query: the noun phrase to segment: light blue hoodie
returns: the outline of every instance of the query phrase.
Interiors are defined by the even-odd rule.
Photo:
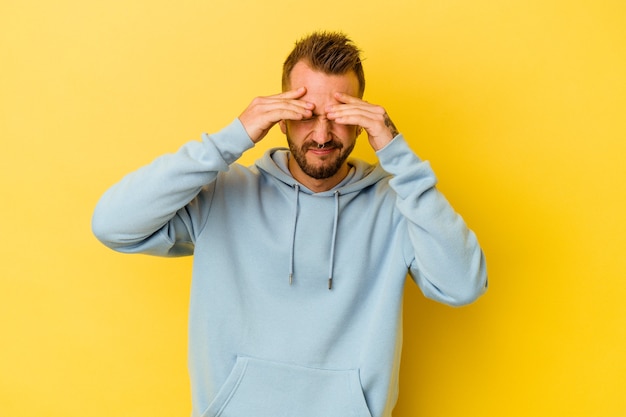
[[[287,168],[288,152],[284,149],[272,149],[250,169],[235,163],[253,144],[238,120],[214,135],[204,135],[202,141],[186,143],[177,153],[165,155],[128,176],[105,193],[94,212],[93,231],[104,244],[121,252],[173,256],[195,254],[190,304],[189,359],[193,406],[192,417],[389,417],[397,398],[402,327],[401,310],[407,271],[427,297],[455,306],[473,302],[487,287],[485,260],[475,236],[435,187],[436,179],[428,163],[419,160],[400,134],[378,153],[379,166],[352,159],[349,177],[332,190],[315,194],[293,179]]]

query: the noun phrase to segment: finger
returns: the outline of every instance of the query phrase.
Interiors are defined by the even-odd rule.
[[[313,110],[315,107],[314,103],[299,99],[303,96],[302,91],[306,92],[303,86],[302,88],[297,90],[293,90],[276,95],[263,98],[263,104],[270,106],[274,106],[279,107],[283,106],[285,107],[289,107],[293,106],[308,110]]]
[[[299,87],[299,88],[292,90],[286,91],[276,95],[270,96],[270,98],[289,99],[295,99],[303,97],[306,93],[306,88],[304,87]]]
[[[355,106],[351,105],[334,105],[326,115],[328,118],[342,124],[357,124],[365,127],[373,123],[382,123],[385,113],[384,109],[378,106],[363,106],[359,105]]]
[[[268,97],[256,97],[246,111],[256,118],[257,117],[275,119],[280,120],[283,112],[291,112],[295,114],[300,114],[306,117],[310,117],[311,113],[315,106],[311,103],[299,99],[281,98],[274,96]],[[300,116],[294,115],[288,118],[297,118]]]
[[[343,93],[335,93],[335,98],[343,104],[336,104],[327,106],[325,110],[329,117],[338,117],[342,114],[355,113],[361,112],[365,115],[369,114],[373,117],[378,117],[385,114],[385,110],[382,106],[371,104],[366,101],[351,96]]]
[[[328,119],[336,123],[344,125],[351,125],[360,126],[368,130],[377,125],[380,125],[382,119],[380,119],[368,114],[356,113],[345,114],[327,115]]]
[[[337,93],[334,93],[335,100],[336,98],[339,102],[348,104],[349,103],[367,103],[361,99],[358,98],[345,93],[340,92],[336,92]]]
[[[305,109],[298,110],[288,109],[280,109],[275,111],[273,114],[273,118],[277,121],[284,120],[288,120],[297,121],[309,118],[312,116],[312,111]]]
[[[299,120],[303,118],[307,118],[312,116],[312,112],[315,106],[311,103],[300,100],[279,99],[281,100],[274,99],[265,102],[260,110],[260,113],[267,114],[271,114],[273,119],[280,120],[284,119],[295,120]]]

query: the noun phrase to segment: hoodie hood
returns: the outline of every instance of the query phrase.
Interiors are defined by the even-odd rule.
[[[336,186],[331,190],[315,193],[297,181],[291,174],[288,168],[289,150],[285,148],[274,148],[265,153],[263,157],[257,161],[256,165],[259,170],[273,177],[287,186],[293,188],[294,198],[291,239],[290,244],[290,258],[288,282],[292,285],[294,278],[294,259],[296,235],[298,220],[300,193],[334,198],[334,208],[333,223],[328,264],[328,290],[332,289],[334,266],[334,256],[340,211],[340,196],[355,193],[378,182],[383,178],[389,175],[378,164],[374,165],[357,159],[349,158],[347,162],[350,167],[348,175]]]
[[[390,175],[382,169],[379,164],[372,165],[364,161],[352,158],[348,158],[347,162],[351,168],[347,177],[331,190],[317,193],[310,190],[293,178],[288,168],[288,160],[290,153],[287,148],[273,148],[266,152],[263,157],[256,162],[257,168],[262,171],[291,187],[299,184],[300,191],[309,194],[316,194],[319,196],[333,196],[337,190],[342,195],[357,192],[375,183]]]

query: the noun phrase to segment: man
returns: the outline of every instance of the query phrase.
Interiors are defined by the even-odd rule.
[[[93,231],[105,245],[122,252],[174,256],[195,254],[190,305],[189,355],[194,417],[307,417],[390,416],[397,397],[398,371],[401,343],[401,302],[407,271],[426,296],[452,306],[473,302],[487,287],[485,260],[476,238],[435,187],[436,179],[429,165],[415,156],[382,107],[362,101],[365,82],[358,48],[341,33],[315,33],[299,41],[283,65],[283,93],[255,99],[232,124],[212,135],[203,135],[202,142],[188,142],[175,154],[165,155],[128,176],[105,193],[94,212]],[[253,167],[245,168],[235,162],[245,151],[263,139],[276,123],[287,138],[289,149],[270,149]],[[381,162],[375,166],[348,157],[362,129]]]

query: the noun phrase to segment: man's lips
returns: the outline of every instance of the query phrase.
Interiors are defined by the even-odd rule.
[[[309,145],[307,148],[307,152],[310,152],[316,155],[328,155],[336,150],[340,150],[341,148],[340,144],[336,144],[331,141],[325,144],[321,149],[317,143]]]
[[[332,146],[328,146],[330,147],[319,148],[315,147],[315,148],[312,147],[308,149],[308,151],[314,154],[319,155],[326,155],[331,153],[338,149],[337,148]]]

